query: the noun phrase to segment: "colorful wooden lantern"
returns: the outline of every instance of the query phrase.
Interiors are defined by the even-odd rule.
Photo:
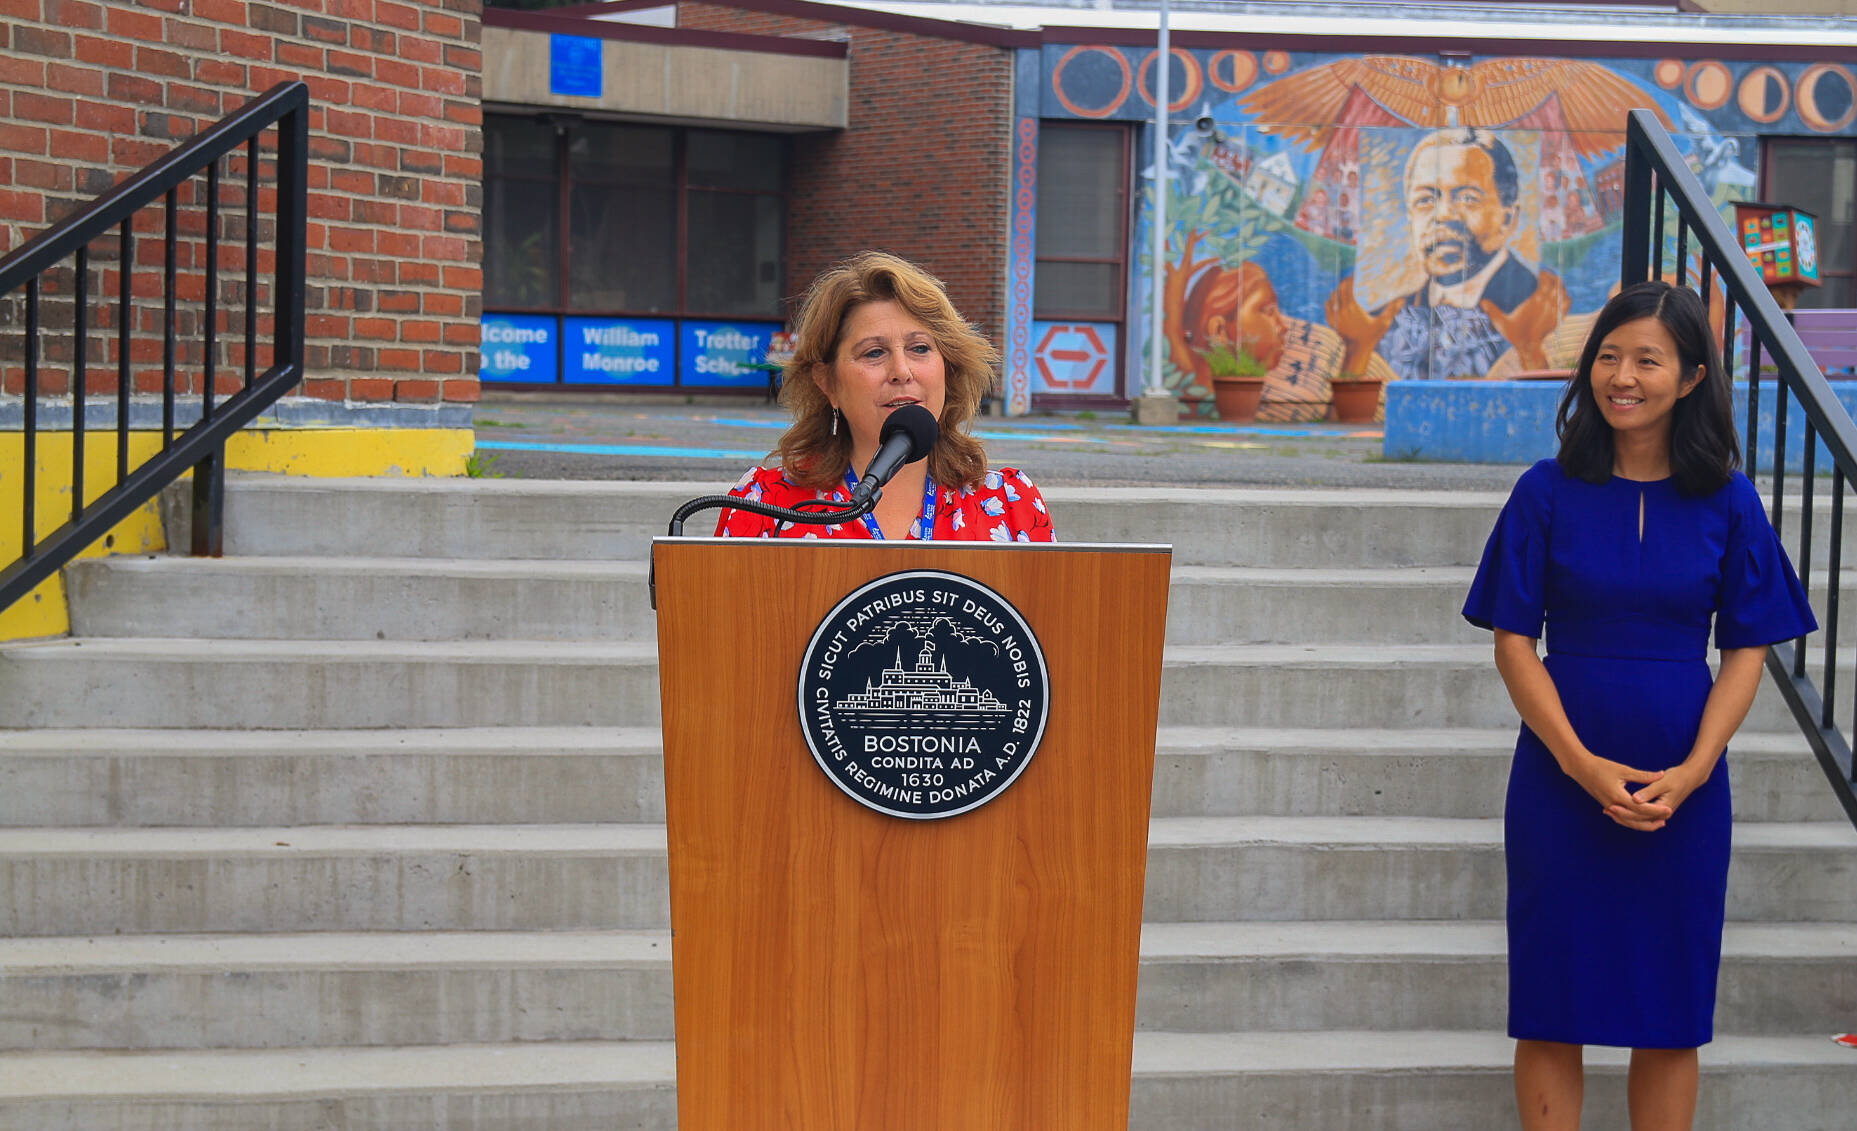
[[[1770,288],[1812,286],[1820,285],[1814,214],[1786,206],[1752,202],[1735,202],[1736,227],[1743,248]]]

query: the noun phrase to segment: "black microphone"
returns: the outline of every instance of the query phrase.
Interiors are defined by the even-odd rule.
[[[883,486],[905,465],[926,458],[938,439],[939,427],[933,412],[920,404],[911,404],[892,412],[881,428],[879,450],[868,465],[852,493],[850,502],[854,506],[861,505],[878,494]]]

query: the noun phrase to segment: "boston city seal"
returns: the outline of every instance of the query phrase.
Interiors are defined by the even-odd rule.
[[[996,797],[1025,771],[1042,738],[1048,717],[1049,679],[1040,644],[1016,609],[997,593],[971,579],[941,571],[918,570],[892,574],[870,582],[844,598],[821,622],[804,655],[797,689],[802,732],[818,764],[836,785],[861,804],[898,818],[945,818],[975,809]]]

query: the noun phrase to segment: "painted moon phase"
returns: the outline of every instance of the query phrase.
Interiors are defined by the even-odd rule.
[[[1691,103],[1702,110],[1714,110],[1725,104],[1734,91],[1733,79],[1729,70],[1722,62],[1710,60],[1696,63],[1689,68],[1686,79],[1686,92]]]
[[[1820,63],[1807,68],[1800,76],[1795,91],[1795,101],[1798,115],[1811,129],[1821,132],[1839,132],[1857,118],[1857,81],[1850,69],[1840,64]]]
[[[1790,92],[1785,75],[1772,65],[1761,65],[1750,70],[1743,77],[1738,88],[1738,104],[1743,113],[1757,123],[1768,124],[1776,121],[1786,113],[1790,102]]]
[[[1248,87],[1259,73],[1256,57],[1249,51],[1232,50],[1222,50],[1213,55],[1208,64],[1208,78],[1215,87],[1226,92],[1239,92]]]

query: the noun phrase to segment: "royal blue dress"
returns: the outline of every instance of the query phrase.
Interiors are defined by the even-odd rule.
[[[1554,460],[1542,460],[1522,475],[1496,523],[1462,613],[1473,624],[1539,638],[1546,627],[1546,665],[1576,733],[1593,753],[1643,770],[1667,769],[1688,756],[1713,680],[1706,658],[1712,620],[1718,648],[1761,646],[1799,636],[1817,628],[1807,599],[1749,480],[1739,473],[1710,496],[1686,497],[1669,480],[1642,482],[1615,477],[1597,486],[1566,475]],[[1726,756],[1662,829],[1646,834],[1613,823],[1524,724],[1518,737],[1505,806],[1510,1037],[1638,1048],[1692,1048],[1711,1040],[1730,850],[1731,812]]]

